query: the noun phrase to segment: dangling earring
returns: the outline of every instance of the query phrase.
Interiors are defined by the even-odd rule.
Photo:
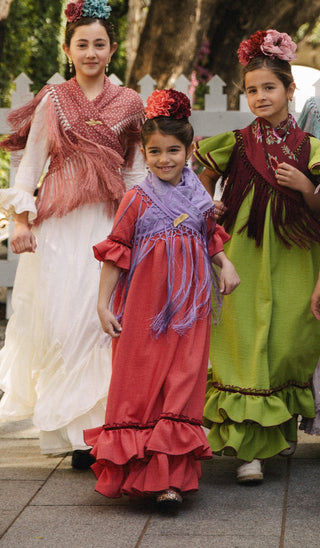
[[[105,74],[107,75],[108,74],[108,70],[109,64],[111,60],[111,57],[110,57],[107,64],[106,63],[105,70]]]
[[[73,63],[71,58],[68,58],[69,71],[71,75],[73,72]]]

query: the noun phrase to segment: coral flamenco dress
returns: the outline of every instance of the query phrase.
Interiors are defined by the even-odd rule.
[[[210,331],[212,273],[210,257],[223,250],[223,244],[229,237],[222,227],[215,224],[212,201],[193,172],[185,167],[182,182],[175,188],[150,174],[144,183],[127,192],[118,210],[112,232],[106,240],[95,246],[95,257],[101,261],[111,261],[123,270],[114,294],[113,311],[122,323],[121,337],[113,340],[113,368],[106,413],[106,425],[85,431],[85,439],[97,461],[92,467],[98,479],[96,490],[108,497],[118,497],[124,494],[142,496],[166,490],[171,487],[185,492],[197,490],[201,470],[201,460],[211,458],[212,454],[202,427],[202,419],[208,363]]]

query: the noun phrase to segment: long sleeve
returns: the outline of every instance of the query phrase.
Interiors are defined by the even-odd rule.
[[[131,168],[125,167],[121,169],[123,179],[125,183],[126,189],[127,190],[131,189],[134,186],[140,183],[145,179],[146,175],[146,163],[143,155],[138,144],[137,144],[135,150],[133,164]]]
[[[0,190],[0,210],[8,217],[16,213],[29,212],[29,220],[30,222],[36,218],[37,214],[34,198],[34,192],[44,171],[49,154],[49,144],[47,113],[47,102],[49,98],[47,94],[42,100],[35,111],[23,156],[19,165],[16,176],[14,187]]]

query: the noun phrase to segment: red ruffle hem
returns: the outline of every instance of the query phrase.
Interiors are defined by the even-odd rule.
[[[212,452],[199,421],[177,416],[161,416],[158,420],[145,424],[125,423],[113,426],[107,425],[85,431],[85,443],[93,448],[91,452],[96,457],[96,462],[92,468],[98,480],[95,490],[110,498],[117,498],[122,495],[137,496],[144,496],[163,491],[171,487],[184,492],[191,492],[198,489],[198,481],[201,476],[201,460],[212,458]]]

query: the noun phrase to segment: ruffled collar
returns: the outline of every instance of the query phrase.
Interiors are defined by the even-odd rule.
[[[252,124],[252,130],[254,134],[259,140],[263,140],[263,138],[266,140],[267,144],[278,144],[286,140],[289,135],[297,128],[297,124],[293,116],[290,113],[287,118],[278,125],[274,127],[268,122],[263,118],[259,117],[254,120]]]

